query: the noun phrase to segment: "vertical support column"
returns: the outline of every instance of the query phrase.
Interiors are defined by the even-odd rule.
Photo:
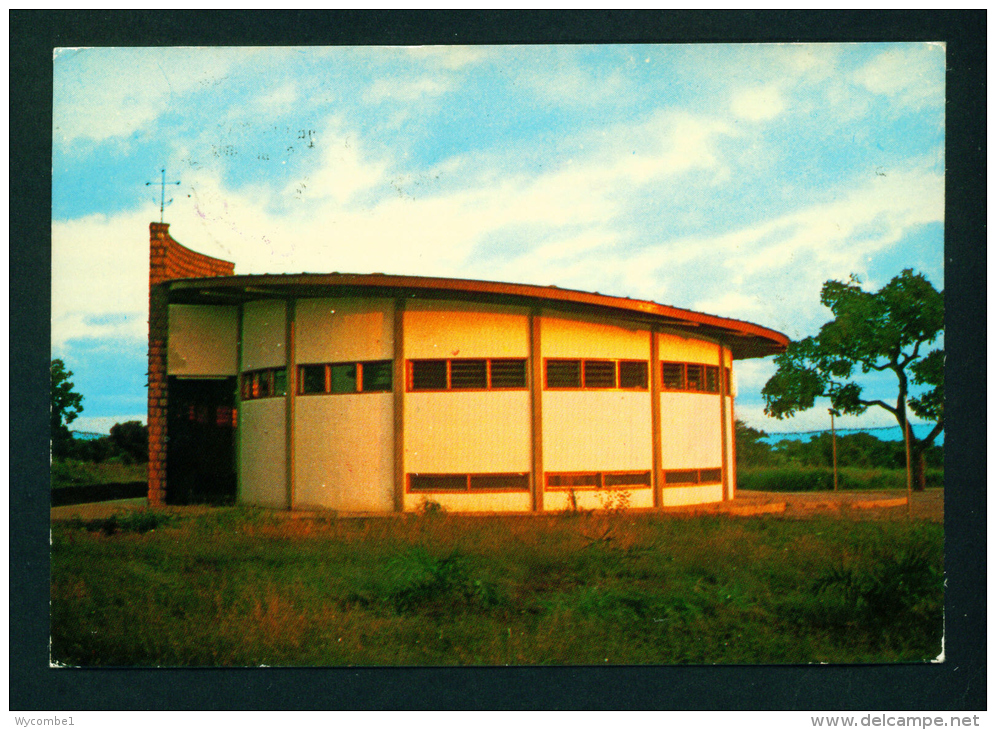
[[[236,478],[236,504],[241,503],[241,484],[242,480],[241,457],[241,437],[243,413],[242,406],[243,336],[244,306],[241,302],[237,307],[236,378],[236,391],[235,396],[236,418],[234,438],[234,446],[235,452],[233,461],[235,466]]]
[[[167,377],[168,295],[164,281],[168,278],[167,265],[168,225],[152,222],[150,229],[149,310],[147,417],[149,432],[148,501],[151,506],[165,505],[167,488],[166,477],[166,445],[168,384]]]
[[[295,484],[295,430],[296,382],[297,378],[296,367],[295,329],[296,313],[296,300],[290,297],[285,303],[285,350],[286,384],[287,390],[285,398],[285,453],[287,510],[294,510]]]
[[[719,367],[718,371],[720,402],[721,432],[721,458],[722,462],[721,469],[722,497],[724,501],[732,498],[728,486],[730,482],[728,451],[727,397],[725,358],[723,343],[717,345],[719,353]]]
[[[393,398],[393,435],[394,511],[404,512],[405,463],[404,458],[405,441],[404,434],[404,405],[406,382],[405,371],[404,323],[405,299],[399,297],[394,300],[393,325],[393,369],[392,376]]]
[[[651,424],[652,428],[652,475],[651,479],[654,508],[661,508],[663,504],[662,440],[661,407],[661,383],[660,340],[659,333],[652,327],[650,333],[651,342],[650,371]]]
[[[529,380],[531,420],[531,476],[532,508],[534,512],[542,512],[544,508],[544,496],[545,478],[543,462],[543,443],[542,394],[543,381],[542,374],[541,323],[541,309],[535,308],[530,310],[529,319],[529,328],[530,332],[529,349],[530,376]]]
[[[730,409],[730,423],[733,424],[734,432],[732,440],[731,459],[732,470],[730,476],[731,490],[733,498],[735,498],[737,489],[736,470],[736,463],[737,465],[736,454],[735,425],[736,421],[735,416],[735,403],[731,392]],[[732,360],[731,362],[731,373],[732,371]]]

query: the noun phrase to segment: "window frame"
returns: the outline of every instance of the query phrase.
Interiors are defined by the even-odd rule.
[[[239,395],[241,401],[252,401],[283,397],[287,396],[287,387],[285,379],[283,391],[278,393],[276,372],[281,371],[286,372],[286,366],[265,368],[258,368],[241,373],[241,379]],[[266,393],[262,392],[264,380],[266,384]]]
[[[304,397],[328,395],[351,395],[365,393],[388,393],[393,392],[393,360],[371,360],[369,361],[349,361],[318,363],[305,363],[297,365],[298,370],[297,389],[296,394],[300,397]],[[387,365],[392,376],[392,384],[388,389],[369,390],[365,388],[364,368],[371,365]],[[353,366],[355,377],[355,391],[332,391],[332,366]],[[317,368],[322,367],[324,371],[324,389],[320,391],[311,391],[305,392],[305,368]]]
[[[528,494],[530,490],[529,481],[529,472],[470,472],[466,473],[405,473],[405,494],[486,494],[507,493]],[[462,477],[463,487],[459,489],[454,488],[444,489],[437,488],[431,489],[412,488],[413,477],[418,478],[442,478],[456,480]],[[500,487],[487,489],[473,488],[473,479],[478,478],[494,478],[496,477],[516,478],[522,481],[523,486]]]
[[[459,392],[514,391],[523,391],[529,389],[529,381],[528,358],[500,357],[492,358],[411,358],[406,360],[406,392],[420,393]],[[446,388],[414,388],[414,375],[417,364],[426,362],[440,362],[445,363],[446,371]],[[452,362],[484,362],[484,387],[454,387]],[[493,385],[492,366],[494,361],[511,362],[522,362],[522,385],[509,386],[505,385],[497,386]]]
[[[696,362],[660,361],[661,366],[657,374],[662,392],[678,392],[701,393],[719,395],[721,391],[720,383],[721,371],[720,366]],[[664,374],[666,366],[678,366],[680,370],[680,387],[670,386]],[[691,381],[689,377],[689,368],[698,368],[701,375],[698,387],[692,387]],[[723,367],[727,380],[726,395],[730,395],[730,368]],[[711,378],[715,388],[709,388]]]
[[[543,389],[553,391],[575,391],[579,390],[600,391],[620,390],[630,392],[644,392],[649,391],[649,373],[650,369],[648,360],[628,358],[578,358],[544,357],[543,362]],[[578,363],[578,369],[580,386],[550,386],[549,381],[549,366],[551,362],[562,363],[567,362]],[[612,363],[614,371],[614,382],[612,386],[588,385],[586,364],[590,362]],[[621,386],[621,372],[623,363],[643,363],[645,367],[645,384],[641,386]]]
[[[652,485],[651,475],[652,471],[648,470],[623,470],[589,471],[544,472],[544,490],[550,492],[587,491],[613,491],[639,489],[651,489]],[[551,479],[560,477],[595,477],[596,485],[551,485]],[[646,480],[644,484],[606,484],[606,476],[645,476]]]
[[[723,473],[721,465],[716,467],[683,469],[666,469],[662,470],[661,484],[663,488],[675,488],[706,485],[721,485],[723,480]],[[692,476],[692,479],[685,481],[669,481],[669,477],[676,477],[687,474]],[[709,479],[703,478],[704,473],[712,477],[712,473],[716,473],[719,475],[714,479]]]

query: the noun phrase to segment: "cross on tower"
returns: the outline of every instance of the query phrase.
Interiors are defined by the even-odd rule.
[[[161,219],[161,223],[163,222],[164,214],[164,208],[166,203],[165,198],[165,184],[171,184],[180,185],[180,181],[171,182],[167,183],[165,180],[165,170],[164,167],[161,171],[161,204],[160,209]],[[145,182],[146,186],[154,185],[154,182]],[[169,203],[173,202],[172,197]]]

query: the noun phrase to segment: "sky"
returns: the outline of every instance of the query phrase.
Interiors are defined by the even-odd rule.
[[[54,56],[52,242],[52,356],[64,359],[85,407],[71,428],[106,433],[113,423],[146,418],[148,223],[160,220],[161,169],[165,168],[165,219],[175,240],[197,251],[235,262],[236,274],[352,272],[454,277],[557,286],[645,300],[758,323],[796,339],[815,334],[832,314],[818,303],[822,282],[857,275],[866,289],[877,289],[908,267],[943,289],[945,47],[936,43],[784,44],[240,48],[57,48]],[[826,402],[783,422],[765,416],[761,389],[776,369],[772,358],[736,361],[737,417],[769,432],[829,428]],[[861,416],[837,418],[838,427],[895,425],[892,415],[874,407]],[[867,396],[895,399],[894,378],[864,378]]]

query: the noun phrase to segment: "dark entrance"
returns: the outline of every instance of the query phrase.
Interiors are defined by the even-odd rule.
[[[168,384],[168,412],[166,457],[167,471],[166,500],[168,504],[185,504],[196,503],[227,504],[234,503],[236,496],[236,482],[234,448],[236,379],[232,377],[216,379],[184,379],[170,376]]]

